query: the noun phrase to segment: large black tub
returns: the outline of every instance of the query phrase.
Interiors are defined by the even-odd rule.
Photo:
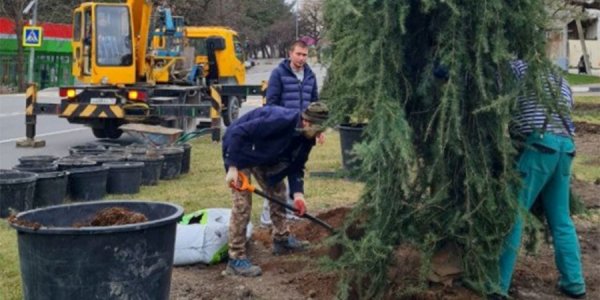
[[[184,210],[179,206],[167,203],[117,200],[119,201],[96,201],[55,206],[23,212],[17,215],[17,223],[10,223],[18,232],[18,246],[24,299],[168,299],[169,295],[175,242],[176,224]],[[119,207],[143,214],[147,217],[148,221],[142,223],[99,227],[79,227],[82,223],[86,222],[101,209]],[[43,225],[38,228],[33,228],[35,223]]]

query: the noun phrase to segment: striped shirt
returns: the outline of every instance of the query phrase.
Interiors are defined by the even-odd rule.
[[[533,92],[518,97],[518,110],[513,119],[513,129],[526,136],[534,131],[542,132],[544,125],[547,122],[545,131],[559,135],[566,136],[573,136],[575,132],[575,127],[570,115],[571,110],[574,104],[572,92],[568,82],[561,77],[554,76],[553,74],[549,74],[548,79],[554,86],[560,84],[560,97],[557,107],[561,114],[560,115],[554,110],[548,115],[546,106],[541,103],[539,97]],[[528,67],[526,63],[521,60],[511,61],[511,66],[516,76],[519,80],[523,80]],[[552,96],[552,93],[547,83],[543,87],[548,96]]]

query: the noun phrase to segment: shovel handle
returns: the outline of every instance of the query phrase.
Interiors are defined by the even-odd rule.
[[[238,176],[240,182],[240,186],[238,187],[232,182],[231,187],[239,191],[246,191],[254,193],[267,199],[268,200],[295,212],[298,212],[298,209],[282,200],[274,198],[268,195],[262,191],[256,189],[249,181],[246,175],[239,171]],[[301,217],[308,219],[313,222],[325,228],[331,232],[334,232],[334,228],[322,220],[311,215],[305,212]]]

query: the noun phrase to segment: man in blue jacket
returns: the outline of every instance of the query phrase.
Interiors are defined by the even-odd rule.
[[[238,172],[243,172],[248,178],[251,173],[262,189],[271,197],[282,199],[286,198],[286,189],[283,179],[288,178],[290,194],[293,195],[294,204],[300,216],[306,211],[303,186],[304,168],[310,152],[315,143],[315,138],[325,129],[322,125],[328,117],[328,108],[321,102],[311,103],[302,113],[297,109],[291,109],[275,106],[267,106],[256,109],[242,116],[229,126],[223,139],[223,159],[227,170],[226,184],[239,186]],[[226,274],[245,276],[258,276],[262,273],[260,267],[253,265],[246,256],[245,248],[246,238],[246,228],[250,219],[252,198],[250,192],[233,189],[233,205],[229,228],[229,260],[226,270]],[[270,209],[273,226],[273,253],[277,255],[304,249],[305,244],[290,235],[286,222],[284,207],[271,203]]]
[[[284,59],[272,72],[269,78],[266,97],[267,105],[275,105],[298,110],[303,110],[307,108],[310,103],[318,100],[318,89],[315,75],[306,62],[308,54],[308,47],[306,43],[302,41],[296,41],[291,46],[289,50],[289,59]]]

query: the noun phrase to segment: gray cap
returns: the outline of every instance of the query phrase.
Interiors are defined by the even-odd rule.
[[[312,123],[321,125],[328,119],[329,111],[328,107],[322,102],[312,102],[302,114],[302,118]]]

